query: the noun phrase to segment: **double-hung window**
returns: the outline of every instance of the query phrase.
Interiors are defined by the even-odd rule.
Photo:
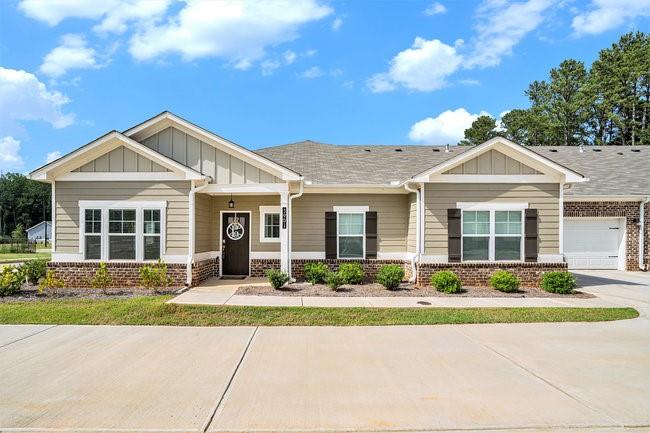
[[[260,206],[260,242],[280,242],[280,206]]]
[[[338,212],[338,258],[358,258],[363,259],[365,254],[364,248],[365,240],[365,213],[361,212],[348,213]]]
[[[84,239],[85,243],[84,254],[84,259],[89,260],[101,260],[102,215],[101,209],[84,209]]]
[[[109,260],[136,260],[136,209],[109,209]]]
[[[469,206],[462,210],[462,261],[523,261],[523,212],[522,205],[515,205],[511,211],[506,204],[484,204],[480,205]]]
[[[161,213],[160,209],[144,209],[143,214],[143,250],[144,260],[158,260],[161,256]]]

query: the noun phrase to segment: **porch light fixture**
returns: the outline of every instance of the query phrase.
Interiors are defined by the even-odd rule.
[[[228,202],[228,208],[233,209],[235,207],[235,203],[232,198],[232,193],[230,199]]]

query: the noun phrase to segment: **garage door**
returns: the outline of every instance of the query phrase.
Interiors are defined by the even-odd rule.
[[[564,218],[564,249],[569,268],[576,269],[617,269],[619,261],[619,250],[623,234],[624,226],[620,218],[612,219],[577,219]]]

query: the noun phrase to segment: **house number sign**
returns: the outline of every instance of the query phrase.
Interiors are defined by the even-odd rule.
[[[287,227],[287,209],[286,207],[282,207],[282,229],[286,229]]]
[[[238,240],[242,238],[244,234],[244,227],[238,222],[233,222],[227,226],[226,231],[227,236],[232,240]]]

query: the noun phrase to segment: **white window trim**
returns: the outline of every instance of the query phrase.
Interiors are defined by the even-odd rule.
[[[280,235],[276,238],[270,238],[265,236],[265,216],[268,214],[279,214],[280,231],[282,226],[281,215],[281,206],[259,206],[260,222],[260,243],[280,243]]]
[[[369,206],[335,206],[334,205],[333,210],[338,213],[364,213],[369,211]]]
[[[529,204],[526,202],[511,202],[513,203],[504,202],[494,203],[490,202],[457,202],[455,207],[462,210],[473,211],[492,211],[496,210],[511,211],[523,210],[528,208]]]
[[[346,260],[365,260],[366,256],[366,221],[365,213],[368,212],[368,206],[359,206],[355,207],[351,206],[335,206],[334,210],[337,214],[336,231],[337,229],[337,259]],[[344,235],[343,237],[362,237],[362,248],[363,252],[361,257],[340,257],[339,247],[340,243],[339,240],[340,236],[339,223],[339,214],[358,214],[362,215],[362,222],[363,226],[361,235]]]
[[[166,250],[166,217],[167,201],[131,201],[127,200],[117,201],[89,200],[81,200],[78,202],[79,208],[79,252],[84,261],[93,262],[155,262],[155,260],[144,260],[143,214],[145,209],[149,209],[160,210],[161,219],[160,242],[161,247],[160,258],[164,257]],[[123,234],[109,234],[108,229],[109,224],[108,215],[110,209],[132,209],[136,211],[136,231],[134,235],[136,238],[136,254],[134,260],[109,260],[109,249],[108,247],[109,235],[118,236]],[[85,260],[85,213],[86,209],[101,209],[101,252],[99,260]],[[132,234],[124,234],[130,236]]]
[[[527,203],[525,208],[516,205],[514,208],[507,207],[508,203],[481,203],[480,206],[469,206],[465,208],[458,206],[461,210],[461,261],[470,263],[481,262],[494,262],[498,263],[517,262],[524,262],[524,243],[525,219],[524,210],[529,207]],[[489,235],[464,235],[464,216],[465,211],[485,211],[489,212]],[[521,230],[520,234],[497,234],[495,229],[496,225],[495,214],[496,211],[519,211],[521,214]],[[518,260],[495,260],[495,251],[496,237],[516,237],[520,236],[520,256]],[[488,260],[464,260],[464,244],[463,237],[488,237]],[[461,205],[462,203],[456,204]]]

